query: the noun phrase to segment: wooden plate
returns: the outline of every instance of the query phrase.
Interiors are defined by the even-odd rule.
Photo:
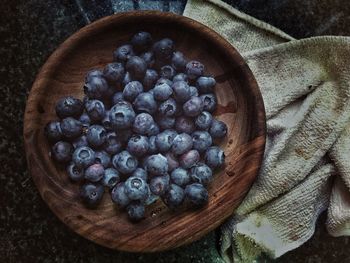
[[[199,23],[183,16],[151,11],[118,14],[104,18],[83,28],[66,40],[51,56],[42,68],[35,81],[28,99],[24,119],[24,139],[29,169],[42,197],[54,213],[66,224],[77,233],[103,246],[126,251],[143,252],[159,251],[174,248],[194,241],[220,225],[234,210],[245,196],[256,176],[261,163],[265,144],[265,114],[262,98],[255,80],[250,70],[238,52],[226,41],[214,31]],[[56,165],[49,157],[49,146],[43,134],[43,128],[48,121],[56,119],[54,108],[57,99],[69,95],[83,97],[82,85],[86,71],[95,68],[101,68],[112,60],[112,51],[121,44],[129,40],[131,35],[140,30],[150,31],[156,40],[167,36],[175,40],[177,49],[183,52],[188,58],[202,61],[206,67],[206,72],[215,76],[217,80],[216,93],[220,104],[215,114],[218,118],[225,121],[229,128],[228,137],[222,144],[226,155],[226,166],[215,175],[215,179],[209,188],[209,204],[204,208],[196,211],[184,209],[176,212],[169,211],[160,200],[147,208],[146,217],[142,222],[135,224],[128,222],[125,212],[121,212],[113,204],[108,193],[104,197],[102,204],[95,210],[85,209],[78,197],[78,185],[70,182],[64,170]]]

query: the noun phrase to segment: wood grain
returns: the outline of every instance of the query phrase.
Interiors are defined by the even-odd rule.
[[[172,14],[152,11],[119,14],[104,18],[80,30],[65,41],[51,56],[42,68],[36,79],[28,99],[24,119],[24,139],[29,170],[43,198],[54,213],[66,224],[77,233],[99,244],[115,249],[138,252],[149,252],[170,249],[194,241],[220,225],[234,210],[245,196],[256,176],[261,163],[265,144],[265,113],[262,99],[256,82],[250,70],[240,55],[230,44],[209,28],[190,19]],[[170,211],[159,201],[147,208],[146,219],[137,224],[129,223],[125,213],[121,211],[111,202],[109,194],[105,194],[102,204],[97,209],[91,210],[85,208],[80,201],[78,195],[78,185],[71,183],[62,167],[56,166],[49,156],[49,146],[43,134],[43,128],[48,121],[55,119],[54,106],[57,99],[69,95],[83,97],[82,88],[85,73],[92,68],[101,68],[112,59],[112,51],[119,45],[128,41],[131,35],[140,30],[150,31],[156,39],[170,37],[176,41],[176,47],[189,58],[201,61],[206,65],[206,72],[218,77],[216,89],[219,105],[216,116],[228,124],[229,130],[227,139],[221,143],[226,155],[226,166],[215,175],[215,179],[209,188],[209,203],[206,207],[195,211],[185,208],[177,212]]]

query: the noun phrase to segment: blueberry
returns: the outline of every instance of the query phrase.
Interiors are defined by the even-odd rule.
[[[197,61],[191,61],[186,64],[186,73],[189,79],[192,80],[193,80],[203,75],[204,71],[204,65],[201,63]]]
[[[160,130],[160,129],[157,123],[153,122],[150,128],[147,133],[148,136],[153,136],[159,134]]]
[[[93,77],[103,77],[103,72],[101,70],[97,69],[93,69],[89,71],[88,72],[85,77],[85,82],[89,82]]]
[[[172,129],[174,127],[175,123],[175,118],[173,117],[161,116],[157,116],[157,119],[156,119],[159,126],[161,130]]]
[[[60,126],[63,136],[69,139],[73,139],[79,137],[83,132],[83,127],[81,122],[71,117],[64,118],[61,122]]]
[[[123,207],[127,206],[130,202],[131,201],[128,197],[125,192],[125,184],[124,182],[120,182],[114,187],[113,188],[111,192],[111,197],[112,201],[119,205],[119,206]]]
[[[172,64],[174,68],[178,71],[184,71],[184,70],[186,66],[187,62],[182,52],[178,51],[175,51],[172,56]]]
[[[154,66],[155,62],[154,55],[152,51],[147,51],[143,53],[140,56],[145,62],[148,68],[152,68]]]
[[[108,168],[110,166],[111,162],[111,158],[109,154],[107,152],[103,151],[96,151],[95,154],[95,162],[101,164],[104,168]]]
[[[133,104],[135,108],[138,112],[146,112],[150,114],[154,114],[156,112],[157,108],[157,104],[152,94],[148,92],[144,92],[144,93],[139,94],[134,101]]]
[[[147,158],[146,163],[146,171],[151,174],[154,175],[163,175],[167,173],[168,169],[168,165],[166,157],[165,157],[161,154],[155,154],[157,155],[152,155]]]
[[[122,147],[123,146],[121,141],[118,138],[115,132],[110,132],[106,134],[106,138],[104,146],[104,150],[109,154],[113,155],[121,151]]]
[[[113,53],[113,60],[117,62],[126,62],[130,57],[134,56],[134,52],[132,48],[132,46],[127,44],[128,45],[123,45],[117,48]]]
[[[172,84],[173,94],[174,92],[174,97],[178,103],[179,102],[182,103],[190,99],[191,94],[189,86],[186,81],[177,81]]]
[[[106,168],[105,171],[101,181],[102,185],[103,185],[111,189],[118,183],[120,182],[120,177],[119,173],[116,169],[112,168]]]
[[[172,95],[173,91],[171,87],[166,83],[161,83],[163,84],[159,84],[154,87],[153,92],[154,98],[159,101],[163,101],[166,100]]]
[[[137,177],[143,179],[145,181],[147,181],[148,177],[148,176],[147,172],[143,169],[141,168],[137,168],[132,174],[133,177]]]
[[[97,185],[89,183],[82,185],[80,192],[80,195],[86,205],[90,207],[95,207],[101,202],[104,192],[104,187],[101,185],[97,184]]]
[[[123,101],[124,100],[123,93],[124,92],[116,92],[113,96],[112,103],[113,101],[113,105],[120,101]]]
[[[160,75],[162,78],[173,79],[173,77],[174,77],[176,73],[175,69],[171,66],[170,65],[166,65],[162,67],[161,67],[160,71]]]
[[[103,166],[102,165],[102,164],[97,163],[88,167],[85,171],[84,178],[89,181],[93,182],[97,182],[103,178],[105,171]]]
[[[165,83],[166,84],[170,86],[172,86],[173,82],[171,80],[164,78],[159,78],[157,82],[156,81],[156,85],[161,85]]]
[[[195,96],[199,96],[199,94],[197,88],[193,86],[190,86],[190,91],[191,97]]]
[[[155,56],[157,60],[163,60],[170,59],[173,53],[174,49],[174,44],[172,40],[168,38],[165,38],[153,44],[153,51]]]
[[[204,106],[203,108],[205,111],[212,112],[216,109],[217,104],[217,100],[215,95],[211,93],[207,93],[209,94],[204,94],[200,96],[204,104]]]
[[[131,127],[134,121],[136,115],[130,104],[126,103],[123,101],[119,101],[110,109],[109,114],[110,121],[112,125],[113,129],[117,130],[118,129],[126,129]]]
[[[196,127],[202,130],[206,130],[209,129],[212,123],[213,118],[211,114],[212,113],[210,113],[206,111],[203,111],[196,117],[195,122]]]
[[[75,149],[83,146],[88,146],[88,144],[87,137],[84,135],[79,137],[74,141],[72,142],[74,143],[72,143]]]
[[[150,181],[150,182],[149,186],[152,193],[156,195],[160,196],[164,194],[169,190],[170,184],[170,178],[168,174],[165,174],[165,175],[153,177]]]
[[[171,181],[175,184],[180,186],[184,186],[190,183],[191,179],[189,172],[185,169],[179,167],[172,171],[171,176],[170,174]]]
[[[204,107],[202,99],[198,97],[191,97],[183,106],[183,110],[184,114],[190,117],[194,117],[197,116],[203,111],[203,107]]]
[[[79,99],[75,98],[71,96],[69,96],[59,100],[56,104],[55,109],[57,116],[62,119],[68,117],[77,117],[81,115],[83,111],[83,102]]]
[[[121,63],[113,62],[115,63],[111,63],[107,64],[105,68],[104,67],[103,75],[107,82],[111,84],[111,85],[115,85],[122,82],[124,78],[125,72],[125,70],[123,64]]]
[[[129,59],[128,60],[126,64],[126,68],[129,73],[132,79],[143,80],[145,73],[147,69],[147,66],[144,60],[141,58],[137,56],[134,56]]]
[[[185,191],[186,199],[190,201],[193,205],[198,206],[203,206],[208,203],[208,192],[201,184],[197,183],[192,183],[194,184],[187,185],[185,189]]]
[[[135,177],[131,176],[125,182],[125,192],[129,199],[134,200],[145,200],[148,196],[149,192],[149,188],[147,182],[143,179],[139,177]]]
[[[187,82],[187,75],[183,73],[179,73],[173,77],[173,82],[179,81],[183,81]]]
[[[174,116],[177,110],[177,105],[176,101],[172,98],[169,98],[160,104],[158,109],[159,113],[165,116],[169,117]]]
[[[213,120],[211,126],[209,130],[210,135],[214,138],[220,138],[225,137],[225,136],[227,133],[227,126],[224,122],[214,119]]]
[[[138,81],[130,81],[124,88],[123,93],[123,97],[124,99],[129,101],[132,102],[139,94],[143,92],[143,88],[142,84]]]
[[[127,85],[128,83],[132,81],[132,78],[129,72],[126,72],[124,76],[124,78],[122,82],[123,86]]]
[[[108,85],[106,80],[102,77],[91,77],[88,82],[85,82],[84,87],[84,93],[91,99],[102,99],[103,97],[106,93],[108,89]]]
[[[169,190],[165,194],[163,197],[163,200],[164,202],[168,207],[173,209],[178,207],[182,204],[184,200],[185,194],[184,190],[179,186],[175,184],[171,184]]]
[[[146,50],[150,48],[153,40],[149,32],[138,32],[132,37],[131,42],[132,45],[134,50],[137,52],[141,52]]]
[[[102,146],[105,142],[106,140],[106,136],[107,132],[106,131],[102,126],[98,125],[93,125],[89,127],[89,128],[86,135],[89,143],[92,147],[98,147]]]
[[[198,164],[192,167],[191,170],[191,177],[193,181],[199,183],[203,185],[207,185],[211,182],[213,178],[213,174],[211,168],[205,164],[201,163],[198,163]]]
[[[190,118],[185,116],[181,116],[176,118],[175,127],[175,128],[178,133],[185,133],[190,134],[195,130],[195,126],[192,118]]]
[[[127,145],[127,151],[131,154],[137,157],[140,157],[144,155],[148,152],[149,148],[149,142],[147,137],[146,136],[138,135],[133,135],[130,139]]]
[[[157,149],[161,152],[165,152],[169,151],[172,145],[174,139],[177,134],[175,131],[171,130],[164,130],[163,132],[159,133],[156,137],[156,143]]]
[[[100,121],[105,117],[105,107],[102,101],[98,100],[90,100],[86,102],[85,107],[87,113],[91,121],[95,122]]]
[[[122,151],[114,156],[112,160],[113,165],[117,170],[123,174],[129,174],[133,172],[137,167],[138,166],[138,162],[136,158],[133,156],[127,151]]]
[[[135,118],[133,125],[133,130],[134,132],[142,135],[147,135],[150,130],[151,127],[154,122],[153,118],[150,114],[146,113],[139,113]]]
[[[134,201],[128,205],[126,209],[128,214],[128,216],[130,220],[135,222],[139,221],[143,219],[145,215],[145,206],[140,202]]]
[[[181,167],[185,169],[191,168],[194,165],[199,161],[200,157],[199,152],[196,150],[190,150],[179,157],[179,162]]]
[[[212,77],[208,77],[202,76],[198,78],[196,82],[196,85],[200,94],[212,93],[213,92],[213,88],[216,84],[216,82],[214,78]]]
[[[85,168],[93,164],[95,160],[95,152],[90,148],[86,146],[81,146],[83,147],[78,147],[74,152],[72,157],[72,161],[77,165],[77,167]]]
[[[56,142],[62,139],[62,131],[60,126],[60,122],[56,121],[51,121],[53,122],[49,122],[45,127],[44,131],[46,136],[50,142]]]
[[[91,120],[89,116],[85,111],[79,118],[79,120],[82,124],[84,128],[88,128],[90,126],[91,122]]]
[[[151,154],[157,153],[158,151],[156,144],[156,136],[150,136],[149,139],[149,148],[148,152]]]
[[[83,179],[84,177],[84,173],[83,169],[82,169],[78,167],[72,162],[67,167],[67,171],[69,178],[73,181],[79,181]]]
[[[202,152],[206,151],[212,144],[212,139],[210,135],[207,131],[196,131],[192,134],[193,142],[193,149],[198,150],[196,151]]]
[[[206,164],[213,169],[217,168],[223,165],[225,161],[225,155],[223,151],[217,146],[213,146],[206,150],[204,158]]]
[[[150,89],[154,86],[158,79],[158,75],[157,71],[156,71],[152,69],[147,69],[145,75],[143,79],[143,84],[145,88],[145,89],[149,90]]]
[[[169,152],[165,154],[165,156],[167,159],[168,164],[168,168],[169,172],[170,172],[177,168],[178,166],[179,168],[179,163],[177,159],[174,155],[173,153]]]
[[[178,134],[174,139],[172,143],[171,149],[172,151],[175,155],[179,155],[183,154],[188,151],[192,148],[192,137],[189,135],[185,133],[180,133],[182,134]]]

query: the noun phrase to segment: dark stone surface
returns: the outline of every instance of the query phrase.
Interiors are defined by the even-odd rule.
[[[147,262],[152,263],[185,262],[213,262],[218,255],[215,250],[209,249],[215,247],[217,236],[213,233],[191,245],[167,252],[152,254],[132,254],[109,250],[84,239],[70,230],[54,216],[40,197],[26,167],[22,137],[22,120],[26,97],[37,72],[51,52],[70,35],[88,22],[110,13],[122,10],[141,9],[160,9],[181,13],[185,4],[184,0],[153,1],[149,0],[131,1],[105,0],[101,1],[61,0],[50,0],[46,1],[32,0],[23,1],[3,0],[0,11],[0,165],[0,262]],[[278,0],[270,1],[255,0],[235,1],[225,0],[244,11],[273,24],[296,37],[301,37],[324,34],[350,34],[350,4],[341,0],[307,1]],[[349,238],[332,238],[325,232],[323,216],[314,237],[304,245],[280,258],[277,262],[350,262],[350,252],[348,248]]]

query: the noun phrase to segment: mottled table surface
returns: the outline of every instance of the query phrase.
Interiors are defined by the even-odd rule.
[[[125,0],[49,0],[45,1],[35,0],[2,0],[0,11],[0,168],[0,262],[147,262],[152,263],[185,262],[210,262],[219,255],[213,250],[207,249],[216,245],[218,236],[215,232],[190,245],[168,252],[153,254],[133,254],[114,251],[101,247],[79,236],[70,230],[55,217],[40,197],[28,173],[24,156],[22,133],[22,121],[26,98],[36,74],[51,52],[71,34],[86,24],[108,14],[135,9],[158,9],[182,14],[186,0],[141,0],[137,1]],[[350,2],[337,0],[225,0],[230,4],[241,10],[278,27],[297,38],[328,34],[339,35],[350,35]],[[315,234],[312,239],[299,248],[281,257],[277,262],[350,262],[350,251],[348,247],[349,238],[332,238],[327,234],[323,224],[326,218],[322,215]]]

